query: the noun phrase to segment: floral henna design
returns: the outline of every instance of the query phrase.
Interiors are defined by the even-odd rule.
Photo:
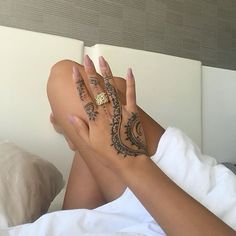
[[[78,93],[80,97],[81,101],[84,101],[86,93],[85,88],[85,84],[83,80],[78,80],[76,83]]]
[[[111,146],[114,146],[118,154],[120,153],[124,155],[124,157],[129,156],[136,156],[140,155],[145,154],[147,153],[145,148],[143,146],[136,150],[126,146],[122,141],[120,136],[120,132],[122,117],[122,109],[121,105],[119,101],[118,94],[116,90],[109,80],[112,78],[106,77],[104,79],[105,87],[109,96],[110,96],[112,105],[113,107],[113,114],[111,126],[112,126],[111,131],[111,136],[112,142]],[[129,123],[127,125],[130,127]]]
[[[140,120],[137,113],[132,113],[131,117],[129,118],[127,123],[125,126],[126,132],[125,132],[127,136],[126,140],[128,140],[130,141],[132,145],[134,145],[139,149],[144,151],[147,152],[146,150],[146,146],[144,142],[144,136]]]
[[[95,87],[98,86],[98,79],[94,77],[89,77],[90,84],[94,85]]]
[[[93,120],[94,121],[98,114],[98,113],[95,109],[95,104],[94,106],[93,102],[90,102],[86,104],[84,108],[86,113],[87,113],[89,120]]]

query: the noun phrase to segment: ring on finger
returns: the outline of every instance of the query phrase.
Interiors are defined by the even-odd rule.
[[[99,93],[98,93],[95,98],[96,102],[96,103],[98,106],[108,103],[109,101],[107,94],[103,92]]]

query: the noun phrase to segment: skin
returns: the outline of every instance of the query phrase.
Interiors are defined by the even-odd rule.
[[[93,112],[97,112],[94,119],[89,119],[88,116],[86,121],[74,114],[69,116],[69,122],[76,134],[76,142],[75,147],[80,151],[78,144],[88,148],[99,155],[91,157],[91,161],[96,161],[106,168],[108,168],[127,186],[132,190],[153,217],[162,227],[168,235],[229,235],[235,235],[235,231],[230,228],[214,215],[183,191],[164,174],[151,160],[148,154],[136,153],[139,148],[127,139],[127,133],[124,124],[132,130],[131,133],[136,133],[135,126],[131,126],[129,122],[135,112],[139,115],[139,111],[136,104],[135,93],[135,85],[132,73],[129,71],[126,82],[126,102],[123,104],[113,89],[111,94],[105,85],[110,101],[103,106],[97,106],[93,99],[98,92],[103,91],[103,87],[94,88],[92,84],[91,88],[91,94],[84,86],[84,97],[78,96],[83,107],[92,102],[94,108]],[[88,81],[84,83],[89,85],[88,80],[91,74],[95,74],[95,69],[91,61],[85,58],[85,71],[87,76],[83,77],[75,66],[74,68],[74,79],[75,83],[81,80]],[[110,77],[109,84],[115,88],[116,85],[107,62],[102,58],[100,58],[100,67],[103,77]],[[112,129],[117,123],[116,116],[120,117],[118,130],[115,131],[119,137],[114,140]],[[127,153],[120,152],[120,147],[125,145]],[[142,144],[147,145],[146,139],[145,135]],[[143,129],[145,134],[145,128],[143,124]],[[117,110],[117,106],[122,109]],[[173,198],[168,196],[175,196]]]
[[[78,88],[79,91],[83,91],[83,93],[79,93],[79,97],[89,119],[88,125],[91,126],[90,133],[99,130],[91,128],[95,125],[100,128],[100,134],[107,135],[104,139],[111,139],[110,147],[102,146],[105,149],[110,150],[116,150],[117,154],[120,154],[124,157],[135,157],[143,154],[147,155],[146,141],[141,123],[139,118],[138,109],[135,102],[132,100],[135,95],[135,91],[130,90],[130,87],[133,87],[134,81],[131,77],[132,73],[130,69],[129,72],[130,76],[128,76],[126,81],[127,85],[126,96],[127,97],[126,104],[121,104],[118,93],[115,87],[116,86],[112,76],[111,71],[107,69],[107,65],[104,60],[100,60],[100,66],[103,77],[105,88],[109,98],[110,103],[106,103],[101,106],[92,101],[104,90],[100,85],[94,86],[93,82],[90,86],[93,95],[90,95],[84,83],[80,82],[84,80],[76,67],[74,69],[74,80],[76,84],[80,84]],[[87,77],[90,83],[89,78],[91,77],[95,78],[96,71],[92,62],[87,55],[85,58],[85,72],[87,73]],[[95,139],[89,141],[95,146],[102,145],[103,139],[99,139],[99,133],[92,135]],[[141,132],[137,132],[132,122],[137,120],[140,126]],[[86,109],[88,105],[93,107],[93,112],[88,113]],[[131,136],[134,140],[132,143],[130,139]],[[109,133],[103,132],[109,130]],[[102,156],[105,153],[101,153]]]
[[[75,151],[75,154],[70,173],[65,197],[63,207],[63,209],[88,208],[94,208],[111,201],[120,196],[124,191],[127,186],[114,172],[100,163],[96,158],[98,154],[90,149],[86,144],[77,139],[76,133],[68,121],[68,114],[73,114],[80,118],[88,124],[89,119],[83,107],[79,97],[79,92],[77,89],[77,85],[73,80],[72,76],[73,66],[77,67],[82,77],[85,78],[84,82],[90,94],[92,95],[88,79],[83,66],[72,61],[67,60],[63,60],[54,65],[51,69],[47,86],[47,92],[53,115],[50,116],[50,120],[55,127],[56,131],[63,134],[70,148]],[[150,155],[153,155],[156,151],[159,139],[165,130],[140,108],[138,108],[140,119],[143,125],[144,132],[147,143],[147,149]],[[124,79],[116,77],[113,78],[122,103],[126,103],[126,84]],[[101,82],[101,86],[103,86],[101,75],[95,74],[96,79]]]

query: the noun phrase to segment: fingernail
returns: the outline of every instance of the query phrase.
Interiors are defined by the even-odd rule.
[[[100,56],[99,59],[99,63],[101,67],[106,67],[107,65],[107,63],[103,56]]]
[[[77,82],[79,79],[79,74],[78,67],[77,69],[74,65],[73,67],[73,71],[72,76],[74,81]]]
[[[131,68],[128,68],[127,73],[127,78],[134,78],[133,73]]]
[[[89,56],[87,55],[85,55],[84,60],[85,65],[90,67],[94,64],[93,63]]]
[[[75,124],[78,120],[78,118],[77,117],[72,115],[68,115],[68,119],[71,124]]]
[[[74,81],[77,82],[81,79],[82,79],[82,77],[79,71],[79,69],[75,66],[73,66],[73,71],[72,76]]]
[[[50,115],[50,121],[53,122],[54,120],[54,116],[52,112]]]

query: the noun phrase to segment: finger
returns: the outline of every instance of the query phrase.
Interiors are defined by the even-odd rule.
[[[103,90],[99,83],[99,80],[98,75],[95,68],[94,64],[87,54],[84,58],[84,63],[85,71],[87,75],[88,83],[90,85],[91,91],[95,99],[97,96],[97,95],[103,92]]]
[[[110,100],[113,106],[113,107],[117,107],[120,103],[118,93],[116,89],[115,83],[113,77],[111,70],[108,64],[102,56],[100,56],[99,59],[99,64],[102,76],[103,76],[104,80],[105,87]]]
[[[77,67],[75,66],[73,66],[73,78],[74,82],[75,82],[79,97],[83,105],[88,102],[92,101],[92,100],[89,94],[85,84],[84,80]]]
[[[114,82],[112,73],[109,65],[105,59],[103,58],[105,57],[100,56],[99,59],[99,65],[101,72],[102,75],[104,79],[108,79],[113,85],[114,87],[115,83]]]
[[[84,141],[88,142],[89,140],[89,130],[88,126],[84,123],[84,121],[75,116],[71,115],[68,115],[68,119],[70,123],[73,127],[77,135],[81,137]]]
[[[126,83],[126,106],[128,110],[129,111],[133,112],[137,110],[136,99],[135,82],[131,67],[129,68],[127,72]]]
[[[98,113],[97,108],[89,94],[84,82],[83,78],[80,73],[77,67],[74,66],[73,69],[73,78],[77,88],[80,100],[85,111],[88,117],[89,121],[95,120],[97,116]]]

